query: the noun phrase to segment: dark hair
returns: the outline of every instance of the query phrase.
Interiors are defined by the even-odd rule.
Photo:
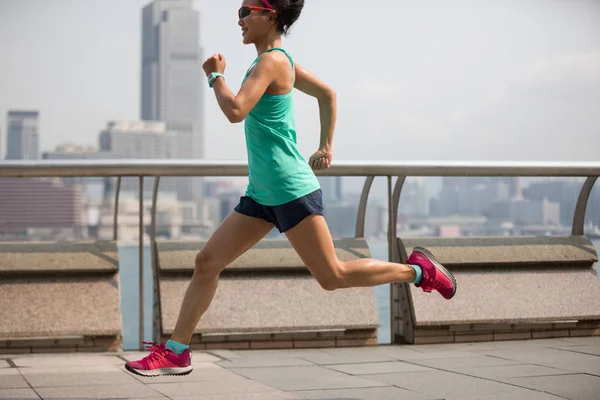
[[[278,13],[277,17],[278,27],[279,32],[283,34],[283,35],[287,35],[291,26],[297,21],[300,16],[304,6],[304,0],[269,0],[270,3],[277,12]]]

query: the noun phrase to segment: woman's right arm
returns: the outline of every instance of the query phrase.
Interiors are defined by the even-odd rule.
[[[311,166],[316,169],[321,169],[328,168],[331,160],[331,156],[337,113],[336,94],[331,87],[330,87],[309,71],[297,64],[296,63],[295,70],[296,77],[294,87],[308,95],[312,96],[318,100],[320,117],[321,130],[319,150],[311,158]]]

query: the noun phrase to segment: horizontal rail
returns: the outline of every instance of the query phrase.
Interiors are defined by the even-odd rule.
[[[230,162],[187,160],[125,160],[115,159],[111,160],[52,160],[8,161],[0,162],[0,177],[120,177],[159,176],[248,176],[248,168],[246,162]],[[500,177],[521,176],[585,177],[600,175],[600,162],[482,162],[478,161],[402,162],[391,161],[369,162],[356,162],[336,161],[328,170],[316,171],[316,175],[327,176],[478,176]]]

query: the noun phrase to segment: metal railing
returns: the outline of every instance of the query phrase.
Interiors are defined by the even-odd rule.
[[[578,198],[573,220],[572,235],[583,235],[586,210],[589,197],[600,172],[600,162],[349,162],[337,161],[328,170],[314,172],[319,176],[366,177],[359,203],[354,237],[360,238],[364,237],[366,212],[369,193],[375,177],[386,177],[388,197],[388,260],[398,259],[397,248],[394,244],[397,233],[398,208],[402,189],[407,177],[437,177],[448,176],[459,177],[587,177]],[[144,226],[143,189],[144,177],[155,177],[152,195],[150,239],[155,292],[158,284],[158,267],[155,260],[156,214],[160,177],[240,177],[248,175],[247,164],[242,162],[226,162],[183,160],[56,160],[52,161],[10,161],[0,162],[0,177],[27,178],[58,177],[117,177],[114,214],[113,239],[117,240],[118,213],[119,195],[122,177],[139,177],[139,308],[140,330],[139,335],[140,347],[143,340],[143,305],[143,272]],[[158,338],[156,325],[153,334],[155,342]],[[155,325],[159,322],[155,315],[153,319]],[[395,326],[392,320],[391,329]]]

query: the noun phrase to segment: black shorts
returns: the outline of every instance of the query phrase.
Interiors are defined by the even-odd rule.
[[[263,219],[274,224],[281,234],[293,228],[307,217],[313,214],[318,214],[323,215],[323,210],[322,191],[319,189],[315,191],[290,202],[276,206],[264,206],[258,203],[252,198],[247,196],[241,197],[240,202],[234,210],[239,213],[248,216]]]

